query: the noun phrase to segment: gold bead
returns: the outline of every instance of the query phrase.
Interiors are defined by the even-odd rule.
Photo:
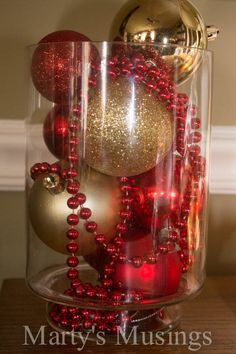
[[[65,190],[57,193],[53,193],[45,187],[45,182],[51,175],[41,175],[34,183],[29,196],[29,213],[31,224],[36,234],[47,246],[60,253],[67,253],[66,246],[70,241],[65,234],[69,228],[67,221],[67,216],[73,212],[67,205],[67,200],[72,196]],[[105,234],[107,240],[111,240],[114,236],[116,231],[116,225],[119,221],[120,201],[121,196],[120,191],[119,184],[117,179],[100,173],[90,168],[84,168],[82,175],[80,192],[85,194],[87,198],[85,206],[92,210],[91,220],[95,221],[98,225],[98,232]],[[84,226],[85,221],[79,219],[78,230],[80,234],[78,240],[79,248],[78,255],[84,255],[96,252],[96,245],[93,234],[87,232]]]
[[[176,71],[176,79],[178,83],[184,82],[198,67],[201,62],[202,55],[201,51],[192,50],[193,48],[206,49],[209,40],[217,37],[218,29],[212,26],[207,28],[204,23],[201,15],[195,7],[187,0],[128,0],[121,9],[113,21],[110,33],[110,40],[117,40],[136,43],[158,43],[164,45],[172,44],[180,47],[159,47],[160,52],[168,63],[173,66]],[[192,48],[184,48],[180,46],[186,46]]]
[[[115,176],[133,176],[146,172],[155,166],[166,154],[172,143],[172,116],[164,104],[159,102],[153,94],[148,94],[142,84],[133,83],[131,79],[124,78],[120,78],[115,80],[108,80],[106,84],[106,91],[99,87],[95,91],[93,98],[89,102],[87,119],[85,160],[87,164],[97,170],[105,174]]]

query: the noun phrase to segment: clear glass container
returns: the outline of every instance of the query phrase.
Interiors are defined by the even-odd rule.
[[[207,216],[211,91],[212,55],[209,51],[171,45],[95,42],[57,42],[45,43],[30,47],[31,88],[29,101],[30,113],[27,122],[27,157],[28,245],[27,282],[34,293],[48,302],[48,319],[51,325],[59,330],[103,330],[112,336],[120,327],[127,333],[134,325],[143,330],[166,330],[173,327],[179,320],[178,304],[197,293],[202,287],[205,277]],[[184,83],[179,84],[179,76],[195,64]]]

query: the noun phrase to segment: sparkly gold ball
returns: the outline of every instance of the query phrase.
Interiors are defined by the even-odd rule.
[[[174,66],[176,79],[179,83],[185,81],[198,66],[201,62],[202,55],[201,51],[193,50],[193,48],[206,49],[208,41],[216,38],[218,31],[215,27],[211,26],[206,27],[201,15],[195,7],[188,0],[128,0],[121,9],[113,21],[110,33],[110,40],[116,40],[137,43],[158,43],[164,45],[163,48],[157,45],[156,48],[170,66]],[[168,44],[180,47],[167,46]],[[191,48],[184,48],[180,46],[191,47]]]
[[[151,169],[165,156],[171,145],[172,141],[172,116],[164,104],[160,103],[154,95],[147,93],[143,85],[134,83],[131,79],[125,78],[120,78],[115,80],[108,80],[105,93],[99,86],[95,91],[94,96],[89,103],[87,119],[86,140],[86,147],[85,158],[88,165],[105,174],[115,176],[134,176],[145,172]]]
[[[67,217],[72,211],[67,205],[67,201],[71,196],[67,191],[58,189],[55,193],[49,188],[46,188],[48,175],[44,175],[37,178],[30,192],[29,201],[29,213],[31,224],[36,234],[47,246],[60,253],[67,253],[66,246],[69,242],[66,233],[69,228],[67,221]],[[119,220],[120,202],[121,195],[117,179],[100,173],[92,169],[86,169],[82,178],[80,191],[86,195],[87,199],[85,205],[92,210],[92,215],[91,220],[95,221],[98,225],[98,233],[104,233],[107,239],[110,240],[115,236],[115,226]],[[78,255],[85,255],[90,254],[96,251],[96,245],[93,234],[86,232],[84,225],[84,220],[80,219],[77,228],[80,234],[78,241],[79,248]]]

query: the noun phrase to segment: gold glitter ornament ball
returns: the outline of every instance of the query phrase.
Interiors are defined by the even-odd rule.
[[[172,116],[163,103],[158,102],[157,98],[152,94],[146,91],[142,84],[133,82],[130,78],[120,78],[115,80],[108,79],[105,92],[100,86],[95,90],[94,95],[89,104],[87,117],[86,144],[85,158],[87,163],[96,170],[108,175],[115,176],[132,176],[141,174],[151,169],[163,159],[172,144]]]
[[[41,175],[35,182],[30,192],[29,201],[29,213],[31,224],[36,234],[47,246],[56,251],[62,253],[67,253],[66,246],[69,242],[66,233],[69,228],[67,221],[67,216],[73,212],[67,205],[67,201],[71,196],[65,189],[55,188],[55,193],[47,187],[47,181],[51,175]],[[95,221],[98,225],[98,232],[105,234],[107,240],[111,240],[114,236],[116,231],[116,225],[119,221],[120,201],[121,196],[119,185],[117,179],[100,173],[88,167],[84,173],[81,182],[80,192],[85,194],[87,198],[85,206],[92,210],[91,220]],[[96,245],[93,234],[87,232],[84,226],[86,222],[80,218],[78,226],[79,236],[78,241],[79,249],[78,254],[82,256],[96,252]]]

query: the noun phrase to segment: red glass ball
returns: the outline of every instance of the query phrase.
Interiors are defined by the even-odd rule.
[[[118,286],[119,283],[122,283],[124,288],[127,290],[135,289],[134,290],[142,291],[144,295],[151,296],[164,296],[172,294],[177,292],[180,283],[181,273],[181,263],[177,252],[172,253],[162,254],[158,255],[156,264],[149,264],[145,263],[138,268],[131,264],[117,264],[113,278],[114,284]]]
[[[63,31],[57,31],[50,34],[41,39],[33,54],[31,70],[32,78],[34,84],[36,88],[44,97],[53,102],[60,103],[64,102],[71,98],[71,87],[78,87],[77,92],[73,93],[77,96],[80,96],[81,66],[82,46],[82,42],[91,40],[84,35],[74,31],[65,30]],[[94,46],[92,48],[90,56],[92,62],[96,60],[98,53]],[[71,42],[78,42],[76,44]]]
[[[69,111],[67,107],[63,106],[57,105],[49,112],[45,119],[43,127],[43,135],[45,143],[51,153],[58,158],[61,159],[65,158],[68,154],[69,140],[68,121]]]

